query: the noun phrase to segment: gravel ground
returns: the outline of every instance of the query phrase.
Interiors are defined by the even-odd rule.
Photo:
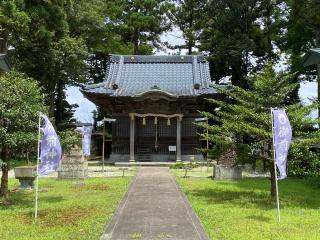
[[[88,172],[89,178],[104,177],[120,177],[123,175],[123,170],[119,169],[119,167],[108,166],[104,167],[104,172],[102,172],[102,167],[90,166],[89,167],[89,174]],[[124,173],[125,176],[134,176],[136,172],[136,167],[127,167]],[[58,175],[57,172],[55,172],[51,174],[43,177],[41,178],[57,178]],[[9,173],[9,178],[14,178],[14,170],[10,170]],[[0,171],[0,176],[1,178],[2,174]]]

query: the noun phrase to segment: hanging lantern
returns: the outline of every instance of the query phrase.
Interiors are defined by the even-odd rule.
[[[170,126],[171,125],[170,118],[168,118],[167,121],[167,126]]]
[[[147,125],[146,124],[146,119],[147,118],[143,117],[143,126]]]
[[[154,122],[155,125],[157,125],[158,121],[157,122],[157,117],[155,117]]]

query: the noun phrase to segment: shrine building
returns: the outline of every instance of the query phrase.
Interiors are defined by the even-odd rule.
[[[194,123],[196,118],[201,117],[199,111],[203,110],[206,102],[205,98],[214,98],[218,96],[216,89],[211,84],[209,69],[209,65],[204,56],[143,56],[133,55],[129,56],[111,55],[108,60],[104,81],[100,83],[84,85],[81,90],[85,97],[100,107],[112,112],[113,118],[117,120],[112,123],[112,148],[110,158],[110,162],[121,161],[181,161],[202,160],[203,156],[199,150],[201,146],[201,141],[197,133],[197,127]]]

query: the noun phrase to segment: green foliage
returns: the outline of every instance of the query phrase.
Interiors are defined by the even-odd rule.
[[[309,142],[299,141],[294,141],[291,146],[288,158],[288,175],[295,176],[300,176],[304,177],[309,176],[319,176],[320,170],[320,154],[316,152],[310,151],[310,144]]]
[[[71,2],[67,0],[49,1],[17,1],[12,0],[7,4],[2,4],[2,9],[6,9],[5,7],[10,3],[11,8],[26,18],[20,28],[8,27],[7,30],[10,37],[9,41],[9,45],[13,47],[9,53],[12,65],[20,71],[37,80],[42,87],[42,91],[47,94],[46,103],[49,107],[49,114],[51,117],[55,116],[56,123],[60,123],[64,120],[69,120],[62,118],[70,116],[61,114],[63,107],[63,102],[65,98],[64,89],[66,85],[75,84],[84,81],[85,77],[86,65],[85,61],[88,56],[87,48],[83,39],[77,36],[70,36],[67,14],[67,6]]]
[[[60,131],[59,134],[58,134],[60,138],[62,147],[64,153],[70,153],[71,149],[77,146],[80,147],[81,145],[81,134],[73,130],[67,129],[68,130]]]
[[[12,190],[12,194],[10,194],[10,205],[7,206],[0,201],[0,219],[2,219],[0,226],[0,239],[5,240],[13,239],[17,240],[30,239],[67,239],[90,240],[99,239],[103,233],[106,225],[111,219],[126,191],[127,191],[131,181],[131,177],[121,177],[119,178],[89,178],[84,180],[84,186],[74,186],[70,180],[60,180],[44,178],[40,178],[39,183],[39,219],[37,224],[33,224],[34,204],[35,191],[15,191],[19,185],[18,180],[14,179],[10,182],[10,190]]]
[[[164,32],[170,29],[171,25],[170,21],[168,21],[168,12],[173,11],[173,5],[169,1],[161,0],[150,0],[146,1],[136,0],[121,0],[120,3],[122,4],[123,10],[117,17],[121,23],[118,27],[119,33],[122,37],[125,42],[133,44],[133,54],[151,54],[153,53],[145,50],[151,50],[153,47],[160,48],[160,35]],[[153,46],[152,48],[145,46],[147,45]]]
[[[206,20],[206,17],[204,17],[205,12],[205,8],[207,1],[201,0],[179,0],[175,2],[177,5],[175,10],[172,14],[171,18],[175,25],[177,25],[182,32],[182,34],[185,40],[185,44],[181,46],[179,45],[169,46],[170,48],[175,49],[188,49],[188,54],[191,55],[193,50],[191,48],[199,46],[198,42],[200,39],[200,34],[203,28],[204,24]]]
[[[8,47],[8,43],[12,37],[12,32],[21,33],[14,37],[18,38],[21,42],[23,39],[23,34],[27,32],[29,29],[28,23],[29,25],[30,20],[27,14],[16,5],[23,1],[8,0],[6,1],[0,1],[0,53],[7,53]]]
[[[209,1],[206,5],[206,12],[203,16],[205,24],[201,33],[201,43],[200,50],[209,51],[210,55],[211,74],[214,81],[219,82],[220,79],[226,76],[231,76],[232,84],[243,87],[247,87],[246,77],[257,70],[261,69],[267,59],[274,59],[273,44],[278,32],[279,6],[282,4],[275,1],[265,0],[261,1],[255,0],[225,0],[221,1]]]
[[[173,169],[181,169],[190,168],[190,169],[194,168],[198,168],[200,165],[199,163],[193,162],[186,163],[180,162],[176,163],[174,165],[170,165],[170,168]]]
[[[41,94],[41,90],[36,81],[18,72],[12,71],[12,72],[4,74],[0,76],[0,162],[2,173],[1,181],[0,196],[7,198],[8,192],[8,172],[10,168],[11,160],[16,157],[19,158],[24,153],[31,154],[36,152],[37,146],[38,120],[39,112],[45,112],[43,101]]]
[[[248,79],[250,90],[245,90],[236,86],[221,87],[218,91],[226,96],[226,101],[222,101],[214,99],[207,100],[215,105],[213,113],[206,112],[202,112],[202,115],[217,123],[216,125],[212,125],[204,123],[197,124],[201,127],[208,130],[209,134],[204,133],[200,134],[202,138],[208,139],[213,145],[213,153],[220,155],[227,149],[232,149],[236,151],[239,162],[250,162],[261,159],[269,162],[269,169],[272,175],[274,172],[272,166],[273,161],[271,151],[272,140],[271,117],[270,108],[286,108],[293,130],[293,136],[302,138],[305,143],[309,144],[319,141],[319,131],[313,128],[318,121],[311,118],[310,113],[319,105],[316,103],[306,107],[298,103],[291,105],[287,105],[290,101],[289,94],[297,87],[297,83],[291,83],[294,74],[285,75],[282,73],[275,73],[271,64],[265,67],[263,71],[254,75]],[[272,182],[272,194],[274,194],[274,182]],[[307,164],[313,165],[316,160],[313,160]],[[311,160],[306,157],[305,161]]]
[[[289,179],[278,182],[280,194],[281,216],[281,224],[278,224],[276,206],[274,202],[268,195],[268,179],[257,178],[251,179],[244,179],[240,181],[212,181],[211,179],[177,178],[178,182],[203,225],[210,239],[237,239],[281,240],[285,239],[290,240],[304,239],[313,240],[318,240],[320,235],[320,213],[318,207],[320,204],[320,200],[319,196],[320,192],[319,186],[320,180],[315,178],[306,180],[302,179]]]
[[[284,18],[283,24],[283,28],[287,28],[286,34],[282,35],[280,48],[290,55],[290,66],[291,70],[302,74],[307,71],[310,75],[308,76],[315,76],[315,65],[308,68],[303,68],[302,61],[303,63],[303,55],[311,48],[320,47],[320,19],[319,15],[320,9],[320,5],[318,0],[301,1],[299,0],[289,0],[285,1],[287,5],[285,14],[287,15],[287,18]]]
[[[38,122],[38,112],[40,111],[45,112],[41,90],[36,81],[18,72],[13,71],[0,76],[0,144],[2,152],[2,161],[8,161],[12,158],[21,154],[21,151],[28,151],[36,148],[37,144]]]

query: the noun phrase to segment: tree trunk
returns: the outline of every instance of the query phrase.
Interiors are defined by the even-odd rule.
[[[4,30],[2,33],[1,35],[0,33],[0,53],[2,54],[6,54],[8,49],[7,50],[8,38],[9,36],[8,32]]]
[[[8,197],[8,174],[9,170],[7,166],[3,166],[1,169],[2,169],[1,185],[0,190],[0,197],[4,197],[6,200]]]
[[[270,193],[273,198],[276,197],[276,183],[274,167],[274,162],[271,151],[272,150],[271,145],[271,143],[265,143],[263,147],[263,153],[264,165],[266,164],[269,170],[270,174]]]
[[[270,191],[272,197],[275,198],[276,196],[276,179],[274,168],[274,164],[273,162],[269,162],[270,179],[271,186]]]
[[[6,200],[8,197],[8,176],[9,168],[7,164],[4,164],[1,168],[2,172],[1,182],[0,191],[0,197],[4,197]],[[7,151],[6,147],[3,146],[1,153],[1,157],[3,161],[4,162],[6,163],[7,157]]]
[[[62,81],[63,80],[58,80],[57,87],[57,97],[56,101],[55,116],[55,122],[57,126],[61,124],[62,123],[62,119],[63,103],[63,93],[64,87]]]
[[[47,104],[49,107],[49,117],[54,117],[55,107],[55,95],[54,91],[48,94],[48,100]]]
[[[192,43],[189,39],[188,46],[188,55],[192,55]]]
[[[139,36],[138,38],[139,33],[137,29],[134,33],[133,39],[134,45],[134,55],[138,55],[139,51]]]
[[[237,87],[242,87],[243,83],[243,82],[242,78],[243,80],[241,65],[241,61],[237,61],[236,63],[231,66],[232,72],[232,78],[231,76],[232,85],[239,86]]]

